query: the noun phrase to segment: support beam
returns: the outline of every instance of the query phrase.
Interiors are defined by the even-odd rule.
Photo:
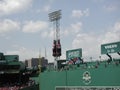
[[[106,55],[109,57],[108,62],[109,64],[112,60],[112,59],[111,55],[110,55],[107,53]]]
[[[119,56],[120,54],[120,52],[116,52],[118,53]]]

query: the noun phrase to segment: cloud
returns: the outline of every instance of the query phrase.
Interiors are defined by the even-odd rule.
[[[45,32],[42,32],[41,36],[44,38],[48,36],[48,32],[47,31],[43,31]]]
[[[35,57],[39,57],[38,54],[39,56],[38,51],[35,51],[31,49],[28,49],[24,47],[19,47],[18,50],[11,50],[13,51],[10,50],[5,53],[5,54],[10,55],[19,55],[20,60],[23,61],[26,59],[29,59]]]
[[[120,1],[116,1],[116,2],[111,3],[107,5],[103,6],[103,9],[108,12],[111,12],[118,11],[120,7]]]
[[[72,13],[72,17],[76,18],[80,18],[84,16],[89,16],[89,9],[87,8],[88,9],[81,11],[83,10],[73,10]]]
[[[4,19],[6,20],[0,21],[0,33],[5,33],[17,30],[21,29],[20,28],[20,23],[9,19]]]
[[[9,19],[4,19],[6,20],[2,20],[0,21],[0,25],[1,29],[0,27],[0,33],[3,33],[1,34],[5,33],[18,30],[21,29],[23,29],[21,30],[25,33],[36,33],[40,31],[48,28],[48,23],[44,21],[29,21],[25,22],[22,26],[22,24],[23,23],[19,22]]]
[[[62,37],[65,36],[67,36],[71,34],[75,34],[81,31],[82,29],[82,22],[78,22],[74,24],[71,24],[70,26],[63,30],[60,30],[60,35],[62,35]],[[41,34],[41,36],[44,38],[48,38],[46,37],[50,38],[54,38],[54,36],[55,32],[54,32],[53,28],[49,28],[51,29],[48,29],[48,31],[43,31]]]
[[[49,5],[45,5],[40,9],[36,10],[37,13],[43,13],[44,12],[49,13],[49,12],[51,8],[51,6]]]
[[[44,38],[54,38],[54,31],[52,30],[48,30],[50,31],[45,31],[41,33],[41,36]]]
[[[81,31],[82,30],[82,26],[83,26],[82,22],[78,22],[74,24],[72,24],[68,27],[65,29],[61,31],[61,35],[66,36],[70,35],[71,34],[75,34]]]
[[[78,22],[74,24],[71,24],[71,28],[73,29],[70,29],[74,31],[73,32],[77,33],[81,30],[82,26],[82,22]]]
[[[118,9],[117,8],[116,6],[105,6],[104,9],[109,12],[112,12]]]
[[[110,43],[111,42],[120,41],[120,22],[116,22],[112,28],[109,30],[111,31],[107,31],[104,36],[104,40],[103,38],[102,43]]]
[[[43,11],[45,12],[49,12],[51,8],[50,5],[47,5],[43,7]]]
[[[0,2],[0,17],[2,15],[6,15],[14,13],[25,10],[26,9],[31,5],[32,1],[33,0],[3,0],[1,1]]]
[[[90,34],[84,33],[80,33],[82,34],[77,34],[76,38],[73,40],[72,44],[73,48],[82,48],[83,56],[84,58],[84,56],[87,57],[91,57],[97,55],[98,57],[99,53],[99,42],[97,38],[99,38],[97,36]]]
[[[45,29],[48,27],[48,23],[44,21],[27,21],[23,26],[22,32],[23,31],[25,33],[35,33]]]
[[[106,0],[92,0],[92,1],[97,3],[104,2]]]
[[[83,50],[83,57],[92,57],[97,58],[101,55],[100,52],[100,48],[101,44],[106,43],[108,43],[120,41],[120,22],[116,22],[111,29],[107,30],[103,34],[99,34],[99,35],[93,32],[92,34],[90,33],[78,33],[72,43],[72,47],[75,48],[82,48]]]
[[[32,48],[30,48],[30,49],[23,46],[17,45],[18,44],[14,45],[13,46],[14,50],[10,50],[6,51],[6,53],[4,54],[9,55],[19,55],[19,60],[21,61],[25,61],[27,59],[35,58],[39,58],[39,55],[41,55],[41,57],[45,57],[45,51],[44,52],[45,48],[46,47],[42,48],[42,51],[36,50]],[[49,61],[49,62],[53,62],[54,59],[53,58],[51,55],[53,54],[50,53],[46,53],[47,54],[46,57]],[[47,48],[47,52],[51,52],[51,48]]]
[[[120,31],[120,22],[116,22],[114,26],[114,28],[115,32]]]

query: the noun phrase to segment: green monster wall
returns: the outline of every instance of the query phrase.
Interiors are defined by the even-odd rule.
[[[111,62],[111,64],[109,64],[105,65],[105,62],[104,62],[100,63],[100,64],[96,69],[95,66],[96,64],[95,63],[89,64],[87,68],[81,67],[82,66],[78,67],[76,66],[73,68],[68,70],[58,71],[52,71],[41,73],[39,77],[40,77],[40,90],[55,90],[55,87],[58,86],[120,86],[120,66],[119,64],[115,64],[115,62]],[[87,76],[86,77],[86,72],[89,75]]]

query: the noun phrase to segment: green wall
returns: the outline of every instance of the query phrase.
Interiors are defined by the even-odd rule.
[[[58,72],[52,71],[54,72],[46,72],[41,74],[40,77],[40,90],[54,90],[55,88],[55,86],[65,86],[66,84],[66,76],[65,78],[66,72],[65,71],[59,72]]]
[[[108,65],[106,68],[104,64],[102,66],[102,64],[97,68],[91,68],[93,67],[88,68],[84,68],[78,67],[78,68],[65,71],[53,71],[41,73],[39,77],[40,77],[40,90],[55,90],[55,87],[58,86],[120,86],[120,65],[118,65],[118,66],[113,63],[112,65]],[[84,79],[83,78],[83,73],[86,72],[86,71],[90,73],[90,77],[91,77],[89,81],[91,82],[88,84],[86,84]]]

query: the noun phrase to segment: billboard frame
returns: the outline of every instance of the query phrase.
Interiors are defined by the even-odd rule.
[[[116,53],[120,52],[120,41],[118,42],[116,42],[104,44],[101,45],[101,54],[105,54]]]

